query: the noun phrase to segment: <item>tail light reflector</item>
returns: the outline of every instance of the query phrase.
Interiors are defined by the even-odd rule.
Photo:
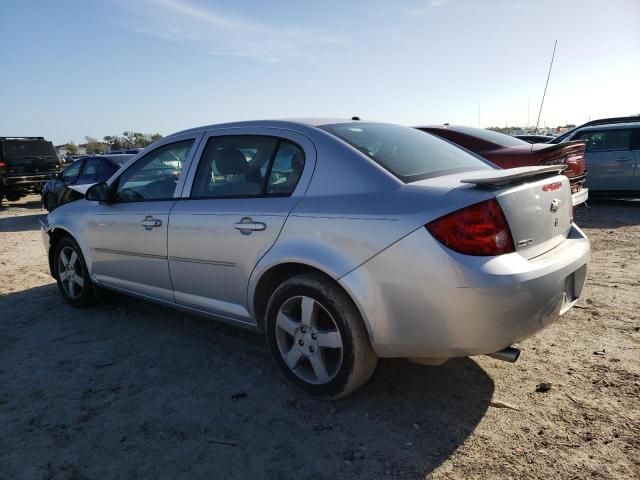
[[[501,208],[496,199],[491,199],[456,211],[439,218],[425,225],[429,232],[442,243],[449,248],[462,254],[478,256],[494,256],[515,251],[513,239],[507,221]]]

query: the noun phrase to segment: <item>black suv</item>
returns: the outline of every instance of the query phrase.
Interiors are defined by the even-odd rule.
[[[47,141],[42,137],[0,137],[0,203],[4,197],[10,201],[15,201],[28,194],[40,192],[42,185],[60,172],[60,161],[51,142]]]

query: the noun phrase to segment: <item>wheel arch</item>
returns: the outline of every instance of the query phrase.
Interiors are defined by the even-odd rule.
[[[255,320],[258,327],[262,330],[264,329],[265,316],[268,302],[271,296],[277,287],[288,279],[301,274],[310,273],[316,273],[322,276],[342,290],[354,305],[360,314],[367,328],[368,333],[371,334],[368,322],[359,306],[359,303],[354,300],[351,295],[338,280],[335,276],[324,270],[318,266],[300,261],[284,261],[282,262],[273,264],[264,269],[258,274],[252,275],[249,287],[249,302],[250,313]]]
[[[47,231],[49,238],[49,243],[48,258],[50,273],[53,277],[54,272],[53,265],[54,259],[54,255],[57,245],[63,238],[68,237],[72,239],[77,242],[77,240],[70,231],[62,227],[54,226]]]
[[[260,329],[264,328],[265,315],[268,302],[272,294],[278,286],[288,279],[301,274],[310,273],[318,273],[326,277],[332,281],[336,280],[326,272],[315,266],[299,261],[284,261],[284,262],[273,264],[251,278],[249,289],[249,305],[251,314]]]

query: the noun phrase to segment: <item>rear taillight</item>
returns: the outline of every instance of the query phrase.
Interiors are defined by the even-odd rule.
[[[482,256],[493,256],[512,252],[515,250],[512,236],[504,214],[496,199],[492,199],[455,211],[429,223],[425,226],[431,234],[448,248],[467,255]]]
[[[6,168],[6,164],[7,165],[5,161],[0,161],[0,168]]]
[[[580,175],[584,172],[585,166],[584,156],[581,154],[570,154],[557,157],[549,158],[545,159],[540,162],[541,165],[560,165],[564,164],[567,165],[567,169],[563,172],[570,177]]]

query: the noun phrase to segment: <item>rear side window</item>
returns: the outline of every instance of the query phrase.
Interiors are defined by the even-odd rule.
[[[267,187],[267,194],[280,194],[284,195],[291,194],[295,188],[302,173],[305,161],[304,154],[301,148],[296,145],[285,141],[281,141],[273,161],[270,171]]]
[[[100,164],[100,159],[96,158],[90,158],[85,160],[84,167],[82,171],[82,175],[96,175]]]
[[[5,157],[10,158],[48,157],[56,157],[57,155],[51,142],[43,140],[6,140],[2,145]]]
[[[432,135],[412,128],[389,124],[361,123],[348,123],[327,125],[320,127],[351,145],[406,183],[428,178],[459,172],[482,169],[494,169],[490,164],[460,148]]]
[[[585,152],[607,151],[630,150],[631,134],[631,129],[609,129],[611,130],[593,131],[584,132],[575,137],[575,139],[585,140],[586,144]]]
[[[290,195],[296,186],[304,165],[304,154],[299,147],[287,141],[274,137],[254,135],[238,135],[236,136],[216,136],[209,139],[201,157],[191,193],[191,198],[215,198],[254,197],[268,195]]]

